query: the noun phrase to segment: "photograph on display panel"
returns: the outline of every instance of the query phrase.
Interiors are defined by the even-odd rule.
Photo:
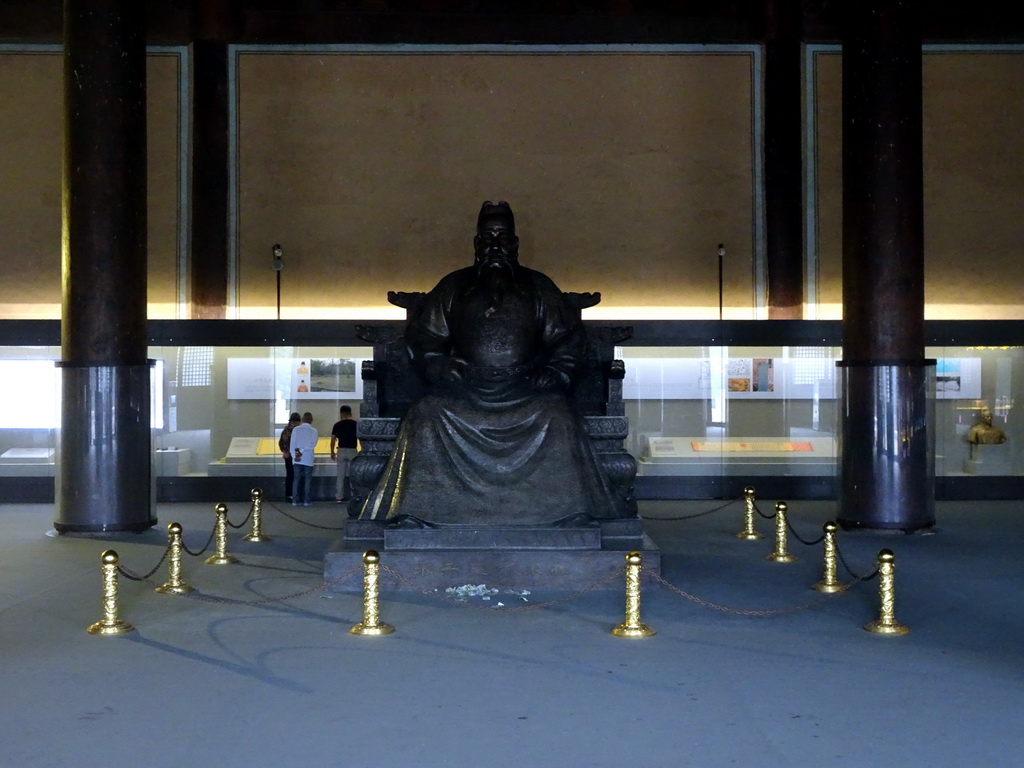
[[[297,399],[330,397],[361,398],[361,382],[359,375],[361,361],[349,358],[312,358],[308,360],[299,360],[293,368],[291,379],[290,396]]]
[[[981,358],[938,358],[936,362],[936,399],[976,399],[981,397]]]
[[[625,359],[626,372],[623,384],[623,396],[625,400],[665,399],[702,399],[720,391],[741,399],[830,399],[835,397],[834,360],[819,358],[730,358],[726,360],[699,358],[638,358]]]
[[[363,360],[352,358],[287,358],[283,359],[261,358],[232,358],[228,361],[228,399],[261,399],[274,400],[280,397],[291,400],[314,399],[342,399],[357,400],[362,398],[362,382],[359,374]]]

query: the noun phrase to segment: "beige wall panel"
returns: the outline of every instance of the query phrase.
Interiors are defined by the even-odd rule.
[[[842,143],[841,56],[837,54],[817,54],[815,58],[815,141],[816,193],[817,319],[840,319],[842,312]]]
[[[179,235],[179,186],[187,181],[181,178],[179,156],[186,148],[182,146],[179,126],[181,113],[179,79],[181,59],[177,54],[151,55],[147,62],[147,138],[148,172],[147,176],[148,240],[148,315],[152,318],[174,319],[180,316],[178,299]]]
[[[928,54],[924,60],[924,98],[926,297],[928,318],[1024,319],[1021,272],[1024,249],[1024,52],[980,54]]]
[[[3,106],[0,112],[0,179],[0,221],[4,246],[0,254],[4,277],[0,284],[0,319],[58,318],[60,314],[61,288],[61,185],[63,136],[62,59],[59,54],[27,54],[1,53],[0,58],[0,92]]]
[[[483,199],[508,199],[516,212],[522,263],[548,273],[564,290],[601,291],[605,309],[670,307],[671,317],[718,317],[717,243],[726,242],[731,260],[724,298],[732,316],[752,318],[753,190],[751,62],[750,55],[379,55],[246,53],[239,56],[239,247],[238,290],[240,317],[274,317],[276,300],[270,248],[276,242],[283,244],[282,317],[366,316],[386,307],[387,290],[429,290],[444,273],[471,263],[476,214]]]
[[[1024,319],[1020,282],[1013,278],[1019,273],[1024,226],[1024,54],[930,52],[924,56],[924,168],[926,315],[927,319]],[[837,54],[818,54],[816,64],[817,243],[820,317],[841,317],[842,200],[841,195],[841,57]]]
[[[0,188],[0,220],[5,246],[0,256],[5,278],[0,284],[0,319],[60,318],[61,311],[61,263],[63,116],[63,61],[61,53],[5,53],[0,53],[0,92],[3,96],[3,109],[0,115],[0,177],[6,181]],[[148,63],[149,263],[150,317],[175,317],[177,285],[179,149],[178,142],[178,56],[167,55],[150,56]]]

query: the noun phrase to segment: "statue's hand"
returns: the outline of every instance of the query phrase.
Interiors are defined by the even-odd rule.
[[[568,377],[563,373],[549,366],[545,366],[536,371],[533,377],[533,385],[535,390],[539,392],[544,392],[567,389],[568,384]]]

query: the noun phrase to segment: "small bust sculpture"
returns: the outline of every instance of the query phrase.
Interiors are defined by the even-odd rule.
[[[1006,442],[1007,438],[1003,430],[993,424],[993,416],[991,410],[986,407],[981,409],[978,423],[973,426],[969,432],[966,439],[969,444],[974,445],[1001,444]]]

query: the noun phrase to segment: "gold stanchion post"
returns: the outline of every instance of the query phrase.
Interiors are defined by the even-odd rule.
[[[626,621],[612,628],[611,633],[617,637],[635,638],[648,637],[656,634],[656,630],[640,621],[640,576],[642,564],[642,556],[640,552],[632,551],[626,557]]]
[[[226,504],[220,503],[215,506],[216,519],[215,526],[215,538],[216,552],[204,561],[207,564],[221,565],[239,563],[238,559],[228,554],[227,549],[228,523],[227,524],[228,510]]]
[[[154,591],[163,594],[183,594],[193,591],[193,587],[182,580],[182,555],[183,549],[181,535],[182,527],[179,523],[175,522],[168,525],[168,580]]]
[[[379,621],[379,554],[375,551],[369,550],[364,553],[363,559],[364,567],[364,620],[349,630],[351,634],[376,636],[389,634],[395,631],[394,627]]]
[[[753,486],[748,486],[743,489],[744,503],[744,529],[736,534],[736,538],[747,540],[759,540],[764,536],[755,530],[755,490]]]
[[[873,633],[889,635],[901,635],[909,633],[909,627],[895,620],[894,609],[894,562],[895,558],[892,550],[884,549],[878,555],[879,590],[880,604],[880,615],[878,619],[865,625],[864,629]]]
[[[101,566],[103,585],[103,618],[87,628],[87,633],[99,635],[118,635],[133,631],[134,627],[129,623],[119,618],[118,595],[118,583],[117,578],[119,557],[114,550],[107,550],[102,553]]]
[[[263,492],[261,488],[257,487],[251,490],[252,508],[252,528],[251,532],[243,537],[243,541],[256,542],[266,542],[271,540],[271,537],[263,534],[261,528],[262,508],[262,502]]]
[[[776,524],[775,549],[764,558],[772,562],[783,563],[789,563],[795,561],[796,557],[787,551],[787,532],[786,515],[788,508],[788,503],[781,501],[775,504],[776,512],[775,518]]]
[[[811,586],[814,590],[826,593],[840,592],[843,588],[837,577],[837,561],[836,534],[838,527],[834,522],[830,521],[823,524],[824,540],[824,567],[823,578]]]

